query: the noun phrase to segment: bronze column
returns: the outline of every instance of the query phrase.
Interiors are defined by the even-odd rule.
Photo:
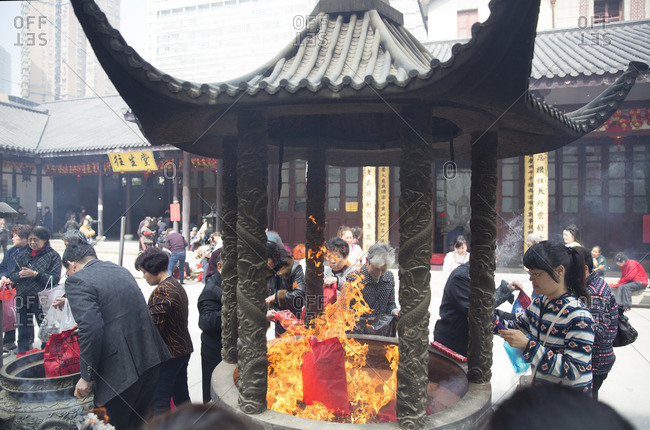
[[[325,253],[324,246],[326,173],[325,158],[325,151],[320,148],[310,152],[308,166],[306,190],[307,194],[306,211],[306,255],[305,294],[306,298],[305,323],[307,324],[323,311],[323,278]]]
[[[238,278],[237,273],[237,237],[236,233],[237,215],[237,159],[236,138],[231,138],[224,141],[224,152],[222,166],[222,210],[221,227],[223,247],[221,256],[222,266],[222,358],[225,362],[233,364],[237,362],[237,306],[236,291]]]
[[[471,185],[470,196],[471,216],[470,220],[471,238],[470,281],[469,312],[468,379],[474,383],[488,383],[491,378],[492,355],[493,341],[492,326],[495,287],[494,274],[496,266],[495,251],[497,230],[496,225],[497,165],[497,132],[487,132],[472,136],[471,157]]]
[[[402,111],[401,138],[400,180],[401,194],[399,204],[400,226],[399,277],[399,300],[401,307],[398,325],[399,341],[399,367],[397,373],[397,417],[400,428],[410,429],[423,427],[426,416],[428,370],[429,306],[431,297],[430,284],[430,265],[432,228],[431,217],[432,192],[431,169],[431,109],[425,106],[408,106]]]
[[[266,338],[267,324],[266,315],[267,307],[265,302],[267,262],[265,229],[267,225],[267,176],[266,121],[259,112],[244,111],[239,113],[238,119],[237,184],[238,207],[237,222],[237,270],[238,274],[237,295],[237,311],[239,323],[238,354],[239,382],[239,405],[242,411],[248,414],[262,413],[266,408],[267,378],[267,357]]]

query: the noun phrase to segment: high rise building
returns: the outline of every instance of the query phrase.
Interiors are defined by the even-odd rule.
[[[35,2],[22,2],[21,9],[22,22],[20,39],[21,49],[21,93],[22,97],[38,103],[56,100],[98,95],[100,96],[117,93],[99,65],[68,0],[51,0]],[[112,25],[119,29],[120,13],[120,0],[96,0],[107,16]]]
[[[261,66],[297,37],[310,20],[309,14],[314,10],[317,0],[148,0],[150,45],[151,52],[147,59],[161,70],[175,77],[197,82],[222,81],[240,76]],[[426,35],[418,0],[391,0],[390,4],[403,13],[406,28],[425,41]]]
[[[11,87],[11,55],[4,48],[0,47],[0,93],[9,94]]]

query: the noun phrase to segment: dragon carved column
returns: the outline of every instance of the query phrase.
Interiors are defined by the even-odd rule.
[[[471,237],[470,281],[469,311],[468,380],[474,383],[488,383],[491,378],[492,355],[493,341],[492,326],[495,287],[494,274],[496,266],[495,252],[496,242],[497,156],[496,152],[498,138],[496,132],[486,132],[472,137],[471,156],[471,186],[470,195],[471,217],[470,221]]]
[[[222,358],[225,362],[233,364],[237,362],[237,301],[236,297],[237,281],[237,236],[236,232],[237,218],[237,143],[235,138],[226,138],[224,142],[222,181],[222,217],[221,221],[223,248],[221,256],[222,270]]]
[[[432,227],[431,215],[432,193],[431,166],[431,110],[425,106],[407,106],[402,113],[401,136],[400,181],[401,193],[399,202],[400,230],[399,271],[399,300],[401,308],[398,324],[399,342],[399,367],[397,373],[397,417],[400,428],[410,429],[423,427],[426,416],[426,409],[429,357],[428,353],[430,288],[430,266]]]
[[[268,178],[266,141],[267,137],[266,121],[260,112],[242,111],[238,117],[237,186],[238,209],[237,218],[237,271],[238,275],[237,294],[237,314],[239,323],[238,340],[239,396],[239,405],[242,411],[248,414],[260,413],[266,410],[267,378],[267,359],[266,336],[267,327],[266,312],[266,280],[267,260],[265,231],[267,224],[267,182]]]

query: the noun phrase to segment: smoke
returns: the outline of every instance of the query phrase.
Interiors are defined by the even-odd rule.
[[[497,262],[499,266],[515,266],[520,265],[523,257],[524,229],[524,214],[516,216],[506,223],[505,231],[504,234],[500,235],[503,239],[498,242],[496,256],[497,254]]]

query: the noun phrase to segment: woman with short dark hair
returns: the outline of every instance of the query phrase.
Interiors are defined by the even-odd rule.
[[[169,275],[168,268],[169,257],[165,251],[155,247],[148,247],[136,258],[135,265],[136,269],[141,271],[148,284],[156,287],[149,297],[148,304],[153,321],[173,357],[161,365],[158,381],[154,396],[154,414],[158,416],[170,410],[170,402],[172,398],[177,406],[190,401],[187,379],[187,370],[189,361],[193,348],[188,328],[188,316],[189,312],[187,295],[181,284],[174,278]]]
[[[57,285],[61,275],[61,256],[49,245],[50,233],[48,229],[42,226],[37,226],[28,234],[28,246],[22,249],[16,256],[16,264],[9,276],[10,281],[15,284],[17,293],[16,298],[16,306],[18,329],[18,352],[23,352],[32,349],[34,338],[33,316],[35,317],[38,325],[42,323],[43,317],[37,294],[51,281],[52,285]]]

